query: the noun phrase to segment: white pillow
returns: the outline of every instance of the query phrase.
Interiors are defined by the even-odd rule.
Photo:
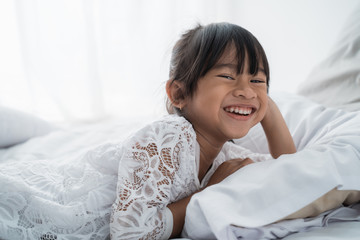
[[[310,75],[299,87],[297,93],[307,97],[317,102],[329,107],[340,108],[349,111],[353,111],[360,110],[360,6],[359,4],[346,23],[340,34],[336,43],[331,53],[324,61],[314,68]]]
[[[339,190],[360,190],[360,112],[346,112],[340,109],[326,108],[303,97],[284,93],[277,93],[271,96],[279,107],[292,134],[298,151],[294,154],[285,154],[274,160],[269,160],[252,164],[240,169],[220,183],[206,188],[192,197],[187,207],[183,235],[192,239],[231,239],[227,234],[231,231],[233,225],[248,228],[258,228],[278,221],[301,209],[335,188]],[[243,138],[234,140],[235,143],[255,152],[268,153],[266,138],[259,123]]]
[[[8,147],[16,144],[21,143],[33,137],[44,135],[48,133],[56,128],[47,122],[36,117],[30,114],[0,106],[0,148]]]

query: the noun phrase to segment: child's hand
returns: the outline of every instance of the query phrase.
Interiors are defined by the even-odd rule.
[[[273,158],[277,158],[283,154],[290,154],[296,152],[296,148],[291,135],[286,124],[284,119],[280,111],[274,101],[268,96],[268,108],[266,113],[261,123],[267,138],[268,142],[269,150]]]
[[[266,125],[270,127],[273,123],[274,125],[280,116],[281,120],[283,118],[275,102],[269,97],[268,98],[268,103],[267,110],[264,117],[261,122],[262,125],[266,124]]]
[[[207,185],[208,186],[219,183],[220,182],[227,177],[239,169],[249,164],[254,163],[254,161],[249,158],[243,159],[237,158],[239,159],[233,159],[223,162],[216,170],[210,179]]]

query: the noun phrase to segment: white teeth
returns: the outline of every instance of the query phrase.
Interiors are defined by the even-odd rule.
[[[243,115],[248,115],[250,114],[252,110],[251,108],[247,108],[233,107],[229,107],[225,109],[227,112],[240,114]]]

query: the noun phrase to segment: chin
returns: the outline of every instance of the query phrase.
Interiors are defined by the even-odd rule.
[[[230,134],[231,138],[229,140],[235,139],[239,139],[247,135],[249,131],[248,129],[247,131],[243,131],[243,132],[236,134],[233,133],[232,136]]]

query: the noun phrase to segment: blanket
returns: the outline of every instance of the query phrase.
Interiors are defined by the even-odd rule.
[[[287,94],[277,94],[274,98],[282,112],[294,139],[298,152],[290,155],[282,155],[278,159],[249,165],[241,169],[217,185],[212,186],[193,196],[187,208],[186,218],[183,235],[195,239],[239,239],[246,229],[255,229],[259,231],[270,224],[274,224],[314,202],[333,189],[356,191],[360,191],[360,112],[349,113],[338,109],[327,108],[299,96]],[[245,137],[234,142],[254,151],[267,153],[267,144],[261,126],[257,126]],[[228,229],[238,227],[236,232]],[[342,204],[337,202],[338,207]]]
[[[339,110],[326,108],[300,97],[287,94],[279,93],[272,96],[279,106],[285,117],[298,149],[296,154],[282,156],[278,159],[249,165],[243,168],[217,185],[210,187],[193,197],[188,207],[184,233],[194,239],[211,238],[227,239],[229,231],[235,237],[255,229],[268,229],[276,223],[305,207],[333,189],[342,190],[360,190],[360,113],[349,113]],[[0,150],[0,239],[51,239],[55,236],[59,239],[105,239],[109,233],[109,222],[111,206],[115,199],[115,194],[118,164],[116,158],[112,156],[113,147],[121,143],[123,139],[141,126],[152,120],[117,119],[113,121],[57,129],[46,135],[33,137],[25,142]],[[266,140],[260,126],[255,126],[247,136],[233,141],[255,152],[267,153]]]
[[[110,233],[109,226],[111,206],[116,199],[116,189],[118,162],[118,158],[113,154],[116,146],[121,143],[123,139],[138,128],[145,121],[121,119],[117,119],[93,124],[85,124],[69,126],[62,126],[46,135],[34,137],[23,143],[10,147],[0,149],[0,239],[8,240],[37,239],[85,239],[83,240],[93,239],[104,240]]]

